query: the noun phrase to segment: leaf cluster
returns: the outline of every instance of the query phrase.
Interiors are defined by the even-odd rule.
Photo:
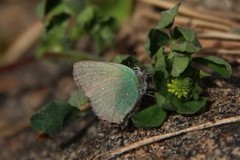
[[[121,63],[128,66],[141,66],[146,72],[152,74],[151,79],[148,83],[152,88],[154,92],[153,96],[155,101],[154,105],[143,107],[146,109],[143,109],[132,116],[132,120],[135,126],[147,128],[160,126],[165,120],[169,112],[173,112],[186,115],[194,114],[204,108],[207,102],[208,98],[203,96],[203,91],[202,86],[200,86],[201,79],[209,75],[205,70],[202,70],[203,66],[207,67],[224,77],[229,78],[232,72],[231,67],[226,61],[218,57],[211,56],[199,57],[193,56],[195,52],[200,51],[202,47],[195,33],[190,29],[177,26],[173,26],[175,16],[181,3],[177,3],[173,8],[161,13],[161,18],[159,24],[154,28],[149,31],[148,38],[145,47],[148,57],[154,61],[150,64],[142,64],[133,57],[129,56],[116,56],[112,61],[116,63]],[[33,116],[31,120],[32,127],[37,131],[44,132],[52,136],[59,134],[64,128],[78,118],[82,113],[77,107],[85,104],[88,100],[81,91],[77,91],[70,99],[67,103],[58,102],[52,101],[35,114]],[[101,24],[105,24],[107,28],[110,23],[111,19],[107,18],[101,19],[96,13],[99,11],[95,8],[87,8],[79,17],[81,20],[80,27],[76,32],[82,33],[86,31],[94,33],[99,30]],[[94,24],[97,20],[98,24]]]
[[[175,112],[181,114],[194,114],[202,109],[206,104],[208,98],[202,95],[203,91],[200,85],[201,78],[208,75],[202,68],[202,66],[207,67],[224,77],[229,78],[232,72],[231,67],[226,61],[218,57],[213,56],[197,57],[193,56],[194,53],[200,51],[202,47],[196,35],[192,29],[177,26],[173,26],[175,17],[177,13],[180,3],[178,3],[172,8],[161,13],[161,17],[158,25],[150,30],[145,47],[149,57],[154,60],[152,67],[154,72],[152,82],[155,87],[155,92],[154,96],[157,103],[137,113],[132,117],[134,124],[138,127],[156,127],[162,124],[166,117],[168,112]]]
[[[37,52],[37,57],[42,57],[46,52],[57,53],[71,53],[78,50],[77,46],[79,42],[82,38],[87,36],[91,41],[91,49],[94,45],[92,52],[97,54],[101,53],[104,49],[108,48],[112,48],[114,45],[114,34],[120,23],[121,23],[127,18],[130,13],[132,2],[132,0],[128,1],[124,0],[117,0],[113,2],[111,6],[107,5],[107,1],[92,0],[78,1],[80,0],[41,0],[38,6],[37,11],[40,18],[42,18],[44,26],[43,31],[42,38],[38,47]]]

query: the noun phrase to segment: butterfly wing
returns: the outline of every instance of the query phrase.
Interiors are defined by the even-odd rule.
[[[106,62],[83,61],[74,64],[73,75],[77,85],[84,91],[87,97],[89,97],[92,107],[94,111],[100,118],[109,122],[116,123],[122,123],[127,114],[133,109],[138,100],[139,96],[139,81],[133,70],[123,65],[119,64],[112,63]]]

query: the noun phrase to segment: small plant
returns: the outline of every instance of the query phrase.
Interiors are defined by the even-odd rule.
[[[36,52],[36,57],[43,57],[47,53],[55,54],[56,55],[63,54],[62,57],[69,58],[75,60],[91,59],[94,55],[96,60],[98,59],[98,55],[105,50],[114,47],[114,34],[120,24],[126,20],[130,13],[132,4],[132,0],[118,0],[114,1],[108,0],[83,0],[85,1],[77,0],[54,0],[54,2],[51,0],[41,0],[38,6],[37,10],[38,16],[42,19],[44,26],[42,37]],[[78,46],[79,42],[83,37],[89,37],[91,44],[91,50],[86,52],[85,50],[80,51],[76,46]],[[88,53],[94,54],[91,57]]]
[[[155,102],[153,105],[147,106],[140,106],[141,110],[132,116],[132,121],[136,127],[158,127],[163,123],[169,112],[176,112],[180,114],[193,114],[201,110],[207,104],[207,97],[202,96],[203,90],[200,85],[201,79],[207,75],[201,68],[200,66],[204,66],[208,67],[222,76],[226,78],[230,77],[232,72],[231,67],[227,62],[220,58],[212,56],[200,57],[191,56],[202,48],[200,43],[197,38],[195,33],[190,29],[177,26],[173,26],[175,16],[181,3],[177,3],[172,9],[162,12],[160,22],[156,27],[151,29],[148,35],[148,39],[145,47],[148,54],[149,58],[153,60],[153,64],[142,64],[133,57],[129,56],[117,56],[112,62],[128,65],[129,64],[140,67],[143,71],[151,75],[151,79],[147,81],[149,86],[153,89]],[[68,103],[51,102],[42,109],[32,116],[31,121],[32,127],[37,131],[41,131],[53,136],[57,135],[62,129],[74,121],[83,114],[77,107],[82,105],[88,102],[88,100],[81,91],[77,91],[70,99]],[[96,65],[102,67],[104,75],[109,67],[107,62],[89,62],[81,63],[75,65],[76,71],[75,80],[78,81],[78,74],[87,71],[87,68],[79,72],[77,67],[87,65],[86,68]],[[137,85],[138,82],[135,83],[136,77],[132,75],[130,70],[122,65],[113,65],[112,70],[117,71],[118,68],[127,73],[128,78],[134,79],[134,82],[128,82],[122,78],[117,78],[125,84]],[[80,87],[82,84],[87,91],[90,87],[84,83],[88,81],[83,78],[83,82],[79,82]],[[119,123],[128,116],[124,113],[118,121]],[[89,91],[87,94],[92,98],[97,95]],[[134,105],[130,104],[131,108],[127,111],[129,112],[132,110]],[[83,77],[88,78],[92,71],[90,68],[89,75]],[[135,92],[133,102],[137,100]],[[118,88],[113,91],[124,91]],[[101,91],[98,91],[101,96],[104,96]],[[128,86],[124,86],[128,92]],[[115,73],[114,74],[120,75],[123,73]],[[137,87],[130,86],[135,90]],[[97,85],[102,86],[103,82]],[[91,89],[91,91],[96,91],[96,89]],[[94,103],[100,101],[94,100]],[[117,99],[118,100],[124,101],[123,99]],[[114,88],[118,86],[110,86]],[[104,119],[112,119],[108,117]]]
[[[155,85],[155,94],[156,104],[152,107],[150,107],[135,114],[132,119],[134,123],[137,127],[156,127],[161,125],[167,115],[166,112],[173,111],[182,114],[193,114],[197,112],[206,105],[207,98],[202,95],[203,90],[200,86],[201,79],[207,75],[201,68],[200,66],[205,66],[210,68],[226,78],[230,77],[232,72],[231,67],[227,62],[220,58],[212,56],[200,57],[193,57],[192,55],[196,52],[200,51],[202,47],[195,34],[191,29],[177,26],[173,27],[174,19],[177,13],[180,3],[177,3],[172,9],[162,12],[160,22],[156,27],[151,29],[148,35],[148,40],[145,47],[150,58],[154,59],[153,68],[153,79],[152,81]],[[158,114],[154,114],[154,113],[158,110]]]

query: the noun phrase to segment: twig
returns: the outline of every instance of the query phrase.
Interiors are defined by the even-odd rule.
[[[36,57],[32,55],[31,55],[27,57],[23,57],[18,59],[13,63],[9,64],[5,64],[2,66],[0,66],[0,74],[2,74],[6,72],[6,73],[11,71],[14,70],[18,69],[27,64],[33,63],[37,61]]]
[[[29,121],[27,120],[22,122],[18,124],[15,124],[17,125],[11,127],[7,127],[1,128],[0,136],[0,140],[4,139],[5,138],[11,137],[20,133],[29,127]]]
[[[80,106],[79,105],[79,109],[82,111],[86,111],[89,110],[91,104],[88,102]]]
[[[118,149],[111,150],[108,152],[102,153],[104,154],[97,155],[96,159],[101,158],[113,157],[115,156],[129,151],[146,145],[162,140],[166,140],[166,139],[191,132],[209,128],[221,125],[233,123],[240,122],[240,116],[236,116],[234,117],[228,118],[220,120],[213,122],[207,122],[207,123],[196,126],[191,127],[178,131],[161,135],[154,136],[140,141],[129,144],[128,144],[124,147],[116,148]]]
[[[4,65],[11,64],[21,57],[36,41],[40,36],[42,27],[42,23],[39,21],[37,21],[31,26],[23,33],[18,37],[17,38],[13,44],[5,51],[3,59]]]

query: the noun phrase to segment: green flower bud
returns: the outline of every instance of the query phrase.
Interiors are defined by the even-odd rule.
[[[168,89],[168,93],[169,92],[173,94],[179,98],[187,98],[189,95],[191,91],[192,80],[189,78],[177,78],[170,80],[170,81],[167,85]]]

